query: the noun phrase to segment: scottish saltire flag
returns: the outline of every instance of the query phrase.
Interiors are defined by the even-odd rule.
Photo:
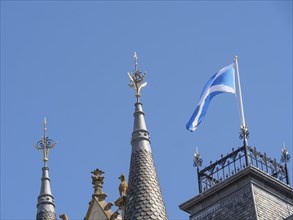
[[[204,88],[200,97],[200,101],[198,105],[186,126],[186,128],[192,132],[196,130],[203,119],[207,111],[209,104],[213,97],[221,93],[231,93],[235,94],[236,93],[235,84],[235,73],[234,64],[225,67],[219,71],[209,79]]]

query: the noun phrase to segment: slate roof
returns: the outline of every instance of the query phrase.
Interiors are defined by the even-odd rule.
[[[56,216],[55,212],[43,210],[41,210],[41,211],[37,213],[37,215],[36,219],[39,220],[56,220]]]
[[[142,219],[151,220],[149,219],[160,220],[167,219],[166,209],[164,204],[156,171],[150,145],[150,138],[146,126],[141,103],[136,103],[135,106],[134,121],[134,125],[131,144],[132,144],[132,150],[128,186],[128,192],[126,200],[125,220],[144,220]]]

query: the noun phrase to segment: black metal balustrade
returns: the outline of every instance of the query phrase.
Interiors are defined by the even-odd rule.
[[[235,150],[233,148],[231,153],[225,156],[221,155],[221,159],[214,163],[210,162],[210,165],[201,170],[198,169],[202,164],[202,160],[198,152],[195,153],[194,158],[194,166],[197,167],[198,180],[199,190],[200,193],[209,189],[218,183],[226,179],[240,171],[248,166],[253,166],[259,169],[276,178],[280,181],[284,183],[290,185],[289,180],[287,162],[289,161],[290,157],[285,146],[282,150],[281,164],[276,161],[276,160],[269,157],[264,153],[257,151],[255,147],[244,146]]]

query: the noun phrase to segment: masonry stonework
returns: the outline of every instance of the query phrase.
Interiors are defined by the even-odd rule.
[[[252,166],[249,166],[214,186],[178,206],[183,210],[190,214],[189,219],[192,220],[233,220],[237,219],[242,220],[291,220],[293,215],[293,189],[288,185],[281,182],[276,178]]]

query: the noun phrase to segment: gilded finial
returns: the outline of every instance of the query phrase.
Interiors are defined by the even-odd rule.
[[[129,73],[128,71],[128,75],[130,79],[129,87],[134,88],[136,92],[137,102],[139,102],[140,92],[141,88],[145,87],[147,84],[147,82],[144,82],[144,78],[146,74],[146,72],[142,73],[138,70],[137,69],[138,64],[137,63],[137,55],[135,51],[134,53],[134,71],[133,73]]]
[[[48,160],[48,154],[50,150],[56,146],[56,142],[55,142],[47,137],[46,135],[47,127],[46,128],[47,122],[45,117],[44,120],[44,133],[41,140],[36,143],[38,144],[34,145],[35,149],[44,151],[43,152],[43,159],[45,167]]]

